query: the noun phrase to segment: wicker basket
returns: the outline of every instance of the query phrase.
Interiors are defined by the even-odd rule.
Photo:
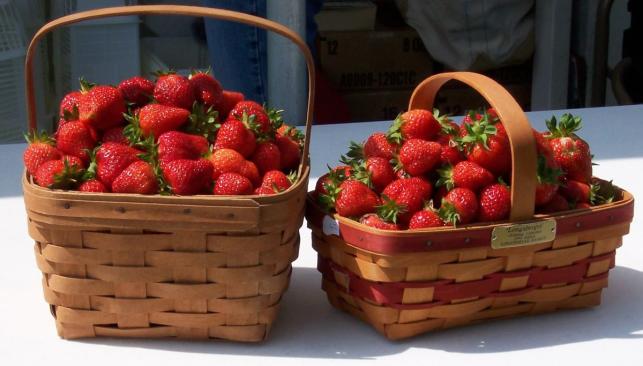
[[[509,135],[512,147],[512,209],[509,221],[403,232],[378,230],[337,215],[327,216],[309,194],[306,218],[312,233],[313,246],[318,253],[318,268],[323,276],[323,287],[331,304],[356,316],[369,323],[390,339],[400,339],[439,329],[469,324],[484,320],[599,305],[602,288],[607,286],[608,270],[614,266],[615,249],[619,247],[633,217],[633,196],[619,188],[615,202],[583,210],[568,211],[557,215],[534,215],[535,179],[535,146],[528,121],[513,98],[493,80],[478,74],[462,72],[439,74],[426,79],[413,93],[409,108],[431,108],[437,91],[448,80],[455,79],[472,86],[495,108]]]
[[[287,191],[271,196],[220,197],[214,196],[153,196],[85,193],[44,189],[33,184],[25,173],[22,180],[30,236],[34,239],[37,265],[42,272],[44,294],[55,318],[59,335],[64,338],[107,336],[116,337],[146,337],[215,338],[239,341],[260,341],[265,339],[277,314],[281,297],[288,286],[292,261],[298,256],[299,231],[303,218],[309,168],[307,159],[301,160],[299,180]],[[265,19],[224,10],[183,6],[133,6],[95,10],[74,14],[52,21],[39,30],[29,47],[26,63],[26,79],[30,128],[35,129],[35,102],[31,71],[32,58],[36,43],[43,35],[57,27],[85,20],[119,15],[164,14],[210,17],[244,23],[274,31],[292,40],[306,57],[309,74],[309,92],[305,146],[301,155],[307,157],[313,104],[314,74],[312,57],[304,42],[287,28]]]

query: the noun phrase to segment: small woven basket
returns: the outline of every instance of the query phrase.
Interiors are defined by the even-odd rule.
[[[593,306],[600,304],[602,289],[607,286],[608,270],[614,266],[615,249],[620,246],[633,218],[633,196],[618,187],[615,202],[588,209],[569,211],[554,215],[534,215],[536,151],[531,128],[525,115],[510,94],[494,81],[482,75],[466,72],[437,74],[422,82],[412,94],[409,109],[432,108],[435,95],[443,84],[454,78],[474,88],[495,108],[510,138],[512,157],[512,202],[510,219],[506,222],[488,223],[400,232],[375,229],[338,215],[326,216],[310,193],[306,214],[308,225],[311,229],[313,246],[318,253],[318,268],[323,276],[322,286],[331,304],[369,323],[390,339],[402,339],[434,330],[469,324],[483,320]]]
[[[219,196],[154,196],[86,193],[45,189],[34,184],[25,173],[22,181],[30,235],[35,241],[36,262],[43,275],[42,281],[45,299],[51,306],[59,335],[66,339],[99,336],[122,337],[145,337],[212,338],[251,342],[264,340],[276,317],[282,295],[287,288],[291,273],[291,263],[298,255],[299,229],[302,225],[309,169],[307,159],[303,158],[299,170],[299,179],[289,190],[272,196],[223,197]],[[31,66],[36,43],[48,32],[58,27],[80,21],[111,16],[145,14],[165,14],[208,17],[244,23],[276,32],[293,41],[304,54],[308,67],[309,91],[305,145],[301,156],[307,157],[313,108],[314,66],[310,52],[303,41],[286,27],[261,18],[225,10],[185,6],[133,6],[101,9],[73,14],[55,20],[42,27],[31,42],[26,59],[26,80],[30,129],[36,128],[35,103]]]

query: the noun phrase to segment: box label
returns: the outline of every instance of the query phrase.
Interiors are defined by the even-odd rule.
[[[536,222],[495,227],[492,232],[491,243],[492,248],[497,249],[531,245],[553,241],[556,234],[556,222],[553,218]]]
[[[323,219],[323,225],[322,230],[325,235],[332,235],[339,236],[339,224],[335,219],[328,215],[325,215]]]

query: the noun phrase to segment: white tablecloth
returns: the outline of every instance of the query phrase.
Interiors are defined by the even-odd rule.
[[[575,365],[582,361],[588,364],[604,365],[617,362],[621,365],[643,365],[643,233],[637,217],[617,254],[616,267],[610,273],[609,287],[603,292],[603,303],[599,308],[496,321],[423,335],[406,341],[390,342],[366,324],[331,307],[320,289],[320,276],[316,269],[316,256],[310,245],[310,234],[304,223],[299,260],[295,261],[291,285],[283,300],[280,314],[267,342],[260,344],[239,344],[227,342],[199,342],[156,340],[97,339],[65,341],[58,338],[52,317],[42,295],[40,274],[35,265],[32,240],[28,237],[20,184],[22,145],[0,145],[0,161],[3,172],[0,176],[0,234],[2,238],[0,256],[0,365],[74,365],[213,364],[248,365],[255,364],[310,365],[333,363],[355,364],[365,360],[374,360],[378,363],[440,365],[450,363],[477,365]],[[580,135],[588,140],[596,157],[595,174],[627,189],[637,197],[643,197],[643,106],[573,110],[582,117],[586,125]],[[311,187],[328,164],[334,164],[350,140],[363,140],[373,131],[386,129],[388,122],[374,122],[318,126],[313,128]],[[528,113],[533,126],[544,129],[544,118],[564,111]]]

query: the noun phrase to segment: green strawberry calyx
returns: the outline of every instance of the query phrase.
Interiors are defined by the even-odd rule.
[[[451,225],[456,226],[460,221],[460,215],[457,211],[456,207],[450,202],[444,199],[443,198],[440,208],[438,212],[439,217],[446,223],[453,224]]]
[[[564,173],[561,169],[557,168],[553,168],[547,163],[547,159],[540,153],[537,159],[537,180],[539,184],[549,184],[558,185],[561,177]]]
[[[397,219],[399,215],[405,213],[407,210],[406,206],[402,204],[399,204],[385,195],[382,195],[382,204],[377,206],[376,207],[376,214],[383,220],[388,222],[397,223]]]
[[[405,121],[402,117],[401,113],[394,119],[393,123],[389,129],[386,136],[389,141],[394,144],[400,145],[404,141],[402,134],[401,129],[405,122]]]
[[[453,166],[449,165],[445,165],[445,166],[437,170],[439,177],[436,183],[436,187],[445,186],[448,192],[454,188],[453,171]]]
[[[365,159],[363,145],[358,143],[354,141],[350,141],[349,149],[346,155],[341,155],[340,159],[339,161],[344,164],[351,166],[359,165],[363,163]]]
[[[489,119],[487,114],[484,114],[482,119],[474,121],[473,123],[465,123],[464,125],[467,133],[462,137],[455,139],[459,146],[460,150],[466,150],[470,151],[475,145],[480,144],[486,149],[489,150],[488,141],[489,137],[497,134],[497,129]]]
[[[23,135],[25,139],[28,144],[41,143],[48,144],[54,146],[56,142],[54,138],[48,134],[44,129],[39,133],[35,130],[31,131]]]
[[[322,207],[326,212],[332,212],[335,207],[335,203],[338,195],[341,190],[340,186],[342,182],[350,177],[345,174],[344,169],[334,169],[329,166],[328,167],[329,172],[327,178],[328,182],[324,182],[323,186],[327,193],[319,195],[318,200]]]
[[[211,106],[206,108],[206,106],[198,102],[194,102],[192,112],[189,116],[189,122],[184,130],[188,133],[198,135],[205,137],[209,142],[213,142],[221,125],[218,120],[218,112]]]
[[[575,133],[582,128],[582,122],[580,116],[574,116],[568,113],[566,113],[561,116],[560,121],[557,121],[555,116],[548,120],[546,120],[546,126],[549,131],[548,138],[573,137],[577,137]]]

